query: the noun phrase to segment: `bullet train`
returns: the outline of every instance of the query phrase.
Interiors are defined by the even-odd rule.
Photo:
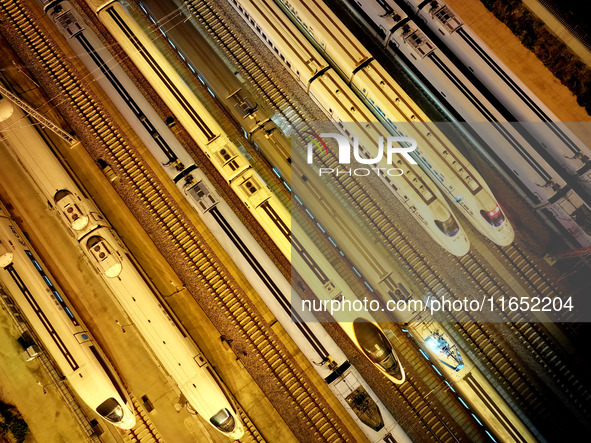
[[[538,153],[534,147],[536,142],[525,138],[520,133],[519,128],[507,123],[505,117],[479,90],[419,28],[393,0],[368,0],[364,2],[348,2],[358,16],[363,17],[369,29],[391,54],[415,68],[441,97],[446,106],[452,108],[465,123],[461,125],[475,138],[497,165],[506,175],[508,180],[549,225],[575,247],[589,245],[591,240],[591,226],[583,220],[588,219],[589,208],[582,199]],[[490,124],[480,123],[472,124],[472,122],[489,122]]]
[[[445,380],[443,384],[443,388],[451,391],[464,405],[472,414],[477,413],[476,420],[480,423],[484,422],[490,431],[485,431],[493,441],[513,441],[517,442],[536,441],[536,437],[532,433],[532,426],[521,411],[515,411],[508,405],[512,403],[509,398],[504,398],[489,382],[478,367],[467,356],[462,354],[450,336],[440,323],[428,321],[417,321],[404,326],[401,331],[405,333],[420,347],[423,356]]]
[[[397,423],[380,403],[381,407],[374,401],[375,395],[331,338],[316,320],[306,323],[292,319],[291,302],[298,295],[293,293],[288,282],[210,183],[175,137],[91,29],[86,26],[81,15],[68,2],[62,2],[47,10],[51,18],[95,78],[163,168],[242,272],[259,294],[276,317],[344,406],[361,425],[361,429],[372,439],[376,439],[376,434],[385,436],[393,432],[400,434],[400,430],[393,431]],[[363,408],[352,400],[364,397]]]
[[[231,70],[230,66],[220,63],[200,63],[196,61],[203,55],[201,49],[187,43],[184,38],[187,34],[187,26],[192,27],[192,23],[186,21],[183,14],[175,14],[176,20],[169,15],[175,8],[171,5],[158,2],[157,10],[148,9],[147,5],[138,2],[140,9],[146,14],[146,18],[153,23],[158,23],[158,29],[170,43],[170,47],[179,54],[180,58],[214,99],[219,102],[241,127],[243,134],[252,144],[256,150],[262,152],[262,146],[271,144],[272,148],[267,150],[263,154],[270,163],[280,168],[286,184],[291,182],[290,161],[291,150],[290,142],[285,136],[280,128],[288,119],[288,115],[284,115],[280,119],[276,119],[258,99],[245,87],[246,82],[240,75],[226,76],[221,70],[229,74]],[[216,78],[215,86],[208,80]]]
[[[246,157],[241,151],[226,135],[213,117],[186,84],[144,30],[140,27],[119,2],[99,0],[87,0],[88,4],[151,85],[219,172],[262,227],[278,246],[287,259],[291,252],[289,218],[289,213],[250,165]]]
[[[134,109],[135,115],[127,121],[137,128],[132,122],[141,119],[142,126],[150,128],[150,137],[159,140],[159,146],[152,150],[154,143],[147,143],[155,157],[161,159],[161,163],[166,171],[171,171],[170,165],[176,165],[175,171],[170,176],[178,184],[178,176],[186,177],[196,173],[196,167],[192,162],[190,156],[174,138],[167,127],[159,120],[154,110],[149,106],[131,81],[113,61],[96,36],[84,28],[82,17],[74,10],[65,8],[65,6],[72,7],[66,2],[62,2],[49,12],[57,23],[68,23],[67,27],[78,30],[73,36],[79,36],[84,29],[84,36],[77,38],[79,42],[83,39],[86,50],[79,53],[87,61],[89,56],[93,57],[95,65],[89,68],[100,67],[102,73],[97,75],[97,82],[102,77],[105,90],[116,94],[109,94],[117,103],[122,98],[120,110],[125,114],[125,108]],[[196,206],[194,201],[188,199],[198,211],[204,221],[209,220],[204,216],[213,214],[218,221],[224,221],[222,228],[233,232],[234,250],[250,263],[250,268],[242,267],[245,275],[256,273],[263,282],[267,292],[272,295],[275,301],[281,303],[283,309],[290,306],[287,296],[291,291],[289,283],[285,280],[266,256],[243,229],[233,229],[241,224],[209,183],[206,187],[201,186],[200,190],[206,189],[205,194],[209,196],[207,206],[202,205]],[[216,236],[221,227],[212,224],[214,235],[222,241],[224,237]],[[187,192],[185,184],[182,188],[190,197],[194,192]],[[191,182],[205,180],[205,176]],[[97,54],[104,53],[99,61]],[[138,134],[142,137],[142,130],[137,130]],[[249,240],[248,247],[243,244]],[[326,353],[323,358],[331,357]],[[73,35],[65,31],[66,36]],[[151,141],[143,134],[146,141]],[[271,297],[263,297],[269,301]],[[225,219],[231,220],[230,225]],[[117,74],[117,81],[113,80]],[[314,338],[309,335],[309,340]],[[261,287],[260,283],[255,287]],[[240,232],[239,237],[236,231]]]
[[[403,0],[418,19],[418,25],[426,25],[436,39],[440,40],[465,66],[502,104],[515,121],[526,122],[521,126],[538,140],[540,146],[551,155],[554,160],[566,170],[567,174],[575,177],[588,193],[591,193],[591,150],[559,120],[557,116],[529,89],[457,15],[444,1]],[[568,180],[569,176],[562,176]]]
[[[5,145],[24,168],[38,188],[52,210],[57,212],[59,218],[125,311],[166,371],[173,379],[191,407],[217,430],[229,438],[238,439],[244,434],[244,428],[232,404],[208,362],[164,303],[160,303],[160,296],[96,206],[73,180],[65,168],[53,154],[19,109],[12,106],[6,99],[1,99],[4,119],[0,124]]]
[[[22,232],[10,217],[5,207],[0,203],[0,278],[9,290],[13,298],[70,385],[82,401],[109,423],[123,429],[131,429],[135,424],[135,418],[131,404],[121,383],[105,360],[88,332],[63,297],[62,292],[36,255]],[[5,107],[1,107],[5,116]]]
[[[499,436],[530,435],[519,416],[511,410],[506,401],[498,396],[483,375],[459,349],[437,322],[428,321],[428,313],[416,309],[416,305],[409,303],[403,305],[397,303],[396,306],[406,306],[390,313],[394,322],[406,324],[401,332],[408,333],[417,343],[417,352],[430,362],[434,372],[441,377],[441,388],[451,390],[464,404],[468,403],[479,423],[484,419],[489,427]],[[350,261],[352,268],[350,275],[356,274],[369,290],[385,303],[390,300],[405,302],[422,299],[422,293],[404,278],[400,271],[393,266],[394,261],[388,254],[375,245],[373,240],[355,228],[355,221],[341,211],[336,218],[334,214],[335,208],[319,194],[317,178],[310,174],[304,188],[298,189],[299,193],[306,196],[306,206],[314,215],[313,222],[318,224],[338,252]],[[301,173],[298,167],[301,163],[295,160],[293,173],[297,175]],[[335,227],[329,235],[324,226]],[[495,402],[489,401],[491,395],[495,397]],[[295,202],[299,204],[300,198],[295,196]],[[298,235],[294,227],[294,236]]]
[[[364,158],[371,157],[365,146],[375,146],[380,135],[388,133],[378,124],[367,126],[359,122],[371,122],[374,118],[364,105],[355,95],[348,92],[348,88],[338,75],[330,71],[325,62],[305,39],[297,35],[290,30],[291,23],[282,16],[282,12],[275,7],[271,7],[263,13],[249,14],[240,3],[232,4],[239,13],[248,20],[248,24],[254,23],[253,28],[261,39],[275,51],[289,70],[331,120],[338,124],[336,130],[351,139],[351,127],[356,124],[354,134],[359,137],[360,144],[359,148]],[[404,157],[397,155],[392,166],[383,159],[375,165],[386,171],[393,166],[403,170],[404,174],[391,180],[388,176],[380,175],[380,179],[436,242],[454,255],[465,255],[469,249],[469,242],[465,233],[444,201],[441,195],[420,168],[415,167]],[[346,129],[342,122],[358,122],[348,124]],[[272,25],[268,25],[268,21],[272,21]]]
[[[309,94],[318,94],[311,89],[323,72],[332,68],[349,84],[344,91],[334,92],[319,91],[317,99],[327,102],[325,108],[335,110],[339,104],[338,93],[347,94],[355,93],[362,99],[373,114],[368,120],[361,120],[358,112],[353,116],[354,121],[369,121],[378,118],[392,134],[410,136],[418,142],[418,148],[410,154],[445,196],[460,210],[479,232],[501,246],[509,245],[514,240],[514,231],[484,180],[437,127],[426,116],[384,69],[321,1],[308,2],[292,1],[280,2],[281,10],[270,0],[261,3],[250,0],[228,0],[242,15],[253,30],[262,38],[262,32],[266,32],[278,50],[277,57],[293,64],[297,75],[303,82],[311,85]],[[301,40],[296,24],[307,38],[314,42],[326,61],[314,49],[307,46],[309,57],[293,53],[293,47],[287,39]],[[308,60],[314,56],[322,66],[322,71],[307,73]],[[282,35],[274,36],[279,22],[282,27]],[[370,154],[375,155],[370,143]]]
[[[358,349],[393,383],[402,384],[406,378],[404,369],[401,364],[394,348],[387,336],[377,324],[368,310],[348,308],[358,299],[347,283],[334,269],[303,230],[296,222],[292,221],[295,230],[298,234],[292,238],[295,255],[292,265],[295,271],[303,277],[321,303],[316,305],[307,303],[302,300],[300,306],[294,305],[294,311],[305,321],[310,321],[310,316],[315,311],[329,312],[352,340]],[[326,306],[335,300],[342,303],[343,309],[335,309],[332,313]]]

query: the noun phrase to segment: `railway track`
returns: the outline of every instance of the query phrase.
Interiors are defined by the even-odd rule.
[[[500,333],[487,324],[476,324],[474,318],[466,312],[463,318],[453,326],[458,330],[483,364],[484,374],[488,372],[518,400],[521,408],[531,413],[535,413],[538,419],[543,422],[552,416],[553,405],[549,405],[546,398],[531,386],[531,371],[520,362],[511,358],[505,344],[497,343],[494,337]],[[427,259],[407,240],[403,234],[392,222],[390,218],[360,186],[348,177],[340,176],[339,192],[355,209],[357,214],[362,214],[364,224],[388,247],[390,252],[408,270],[426,293],[451,296],[454,292],[432,268]],[[566,388],[566,392],[570,399],[578,398],[572,403],[578,405],[588,405],[589,398],[586,390],[582,391],[576,388],[583,386],[572,373],[560,354],[553,346],[553,341],[545,328],[539,324],[526,323],[524,317],[517,312],[504,316],[504,325],[551,375],[561,388]],[[507,289],[503,287],[482,263],[470,253],[463,257],[454,259],[465,272],[466,276],[478,292],[491,296],[507,293]],[[337,160],[324,155],[322,159],[326,161],[323,167],[337,168]],[[527,273],[524,277],[534,286],[542,280],[538,279],[532,281]]]
[[[37,358],[39,359],[41,365],[51,381],[51,385],[57,390],[76,421],[85,435],[88,442],[94,443],[98,443],[101,441],[94,431],[91,421],[86,415],[66,383],[64,383],[64,378],[59,372],[49,354],[44,349]],[[42,347],[42,343],[35,333],[30,327],[26,319],[10,295],[5,292],[0,283],[0,299],[8,314],[20,334],[26,333],[33,337],[37,346]]]
[[[184,3],[243,76],[248,77],[257,92],[273,109],[278,110],[287,122],[302,122],[303,114],[284,91],[277,85],[245,44],[229,33],[226,21],[205,1],[188,0]],[[390,248],[393,253],[405,266],[425,290],[435,294],[453,292],[444,281],[432,268],[426,259],[413,247],[368,194],[355,180],[347,176],[339,176],[341,193],[355,208],[357,212],[364,215],[364,221]],[[457,323],[456,327],[500,383],[505,385],[523,408],[544,420],[550,409],[542,395],[531,386],[529,369],[508,356],[503,344],[493,337],[499,332],[486,325],[471,325]],[[583,407],[589,403],[587,392],[568,367],[549,333],[542,325],[525,322],[523,317],[516,314],[506,317],[504,325],[549,373],[553,380],[572,398],[576,398],[574,404]],[[505,249],[497,248],[511,269],[534,294],[555,294],[559,292],[518,246],[514,245]],[[492,295],[507,291],[478,259],[470,254],[465,258],[456,260],[479,292]],[[323,156],[323,167],[336,168],[336,159]],[[304,123],[293,124],[296,133],[304,128]],[[465,322],[475,321],[470,316],[466,316]]]
[[[223,17],[206,2],[195,1],[186,2],[189,10],[199,21],[211,37],[222,49],[226,55],[239,70],[244,77],[248,77],[251,84],[270,106],[280,114],[280,118],[286,122],[299,122],[291,125],[298,132],[303,132],[306,126],[304,114],[290,98],[289,94],[277,84],[253,54],[242,41],[229,31],[230,27]],[[433,399],[429,399],[423,383],[419,383],[411,376],[408,383],[399,388],[400,394],[405,401],[407,408],[415,414],[414,419],[419,423],[423,435],[428,435],[435,441],[458,441],[456,434],[461,435],[466,439],[464,432],[456,429],[452,419],[432,404]],[[427,377],[426,373],[422,375],[418,378]]]
[[[500,313],[505,325],[524,346],[565,394],[569,396],[571,402],[586,415],[589,413],[591,394],[586,386],[579,381],[564,361],[565,357],[558,351],[559,347],[545,327],[540,323],[532,323],[526,322],[525,316],[518,311],[502,310],[497,302],[495,310]],[[514,271],[536,296],[560,296],[558,291],[535,265],[523,250],[518,245],[514,244],[501,250],[502,255]],[[480,294],[497,298],[507,293],[507,289],[495,278],[487,267],[477,266],[478,262],[471,252],[458,260],[473,281]],[[480,328],[480,336],[490,336],[490,331],[482,324],[472,325],[470,326]],[[521,389],[527,387],[525,375],[521,380],[523,384]],[[514,368],[515,373],[519,372],[514,363],[509,361],[510,366]],[[474,319],[466,313],[466,322]]]
[[[249,442],[258,443],[262,443],[266,441],[251,420],[240,406],[238,406],[238,413],[244,425],[245,431],[245,435],[240,440],[241,442],[246,443],[251,443]]]
[[[147,411],[134,395],[127,389],[128,394],[132,403],[136,419],[136,425],[131,429],[126,432],[127,441],[135,443],[164,443],[164,441],[155,427],[148,415]]]
[[[276,387],[283,395],[283,401],[291,406],[291,417],[285,417],[286,422],[297,420],[298,424],[303,423],[309,435],[301,438],[331,442],[352,440],[351,436],[300,368],[287,353],[265,321],[254,309],[252,304],[246,295],[234,289],[233,280],[220,266],[207,246],[203,244],[201,238],[163,188],[126,140],[73,68],[66,62],[67,58],[47,34],[33,12],[23,2],[6,0],[0,2],[0,12],[4,27],[9,27],[14,34],[7,36],[19,50],[27,50],[26,58],[34,57],[37,61],[54,87],[58,88],[61,99],[78,114],[78,118],[95,140],[104,146],[109,154],[109,163],[119,176],[126,179],[135,194],[134,198],[147,208],[183,260],[191,267],[203,288],[216,303],[227,320],[239,330],[242,337],[249,345],[249,350],[277,383]]]

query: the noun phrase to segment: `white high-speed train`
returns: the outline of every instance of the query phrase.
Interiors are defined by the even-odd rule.
[[[305,323],[292,318],[291,303],[299,304],[297,294],[292,294],[290,285],[223,199],[219,196],[210,182],[194,163],[191,157],[177,140],[93,31],[84,23],[84,19],[69,2],[60,2],[47,10],[48,14],[95,78],[167,173],[227,252],[301,350],[347,410],[362,423],[361,428],[370,438],[375,439],[377,434],[401,433],[390,413],[384,408],[368,386],[335,343],[317,321]],[[365,395],[367,409],[359,408],[354,399]]]
[[[229,184],[231,189],[245,205],[260,225],[274,241],[288,260],[291,252],[290,238],[289,213],[250,165],[246,157],[236,145],[231,141],[217,122],[182,79],[144,30],[140,27],[119,2],[110,0],[86,0],[101,21],[121,46],[127,55],[162,99],[221,175]],[[48,9],[54,2],[45,7]]]
[[[551,155],[554,160],[568,173],[562,177],[568,181],[569,176],[574,176],[585,189],[587,193],[591,193],[591,150],[571,131],[559,119],[492,51],[461,19],[444,1],[403,0],[416,16],[420,25],[425,24],[432,32],[478,79],[497,98],[516,120],[523,123],[522,127],[534,137],[542,148]]]
[[[465,123],[460,126],[467,129],[492,158],[515,188],[553,229],[563,236],[574,247],[591,245],[590,226],[586,221],[590,213],[589,208],[582,199],[539,154],[534,147],[536,142],[520,133],[521,127],[506,123],[506,118],[451,61],[420,29],[393,0],[348,1],[351,8],[355,8],[356,15],[364,19],[367,27],[393,56],[403,58],[402,62],[411,65],[441,97],[446,106],[451,107]]]
[[[254,176],[245,156],[232,144],[214,119],[187,86],[152,41],[118,1],[87,1],[102,22],[122,46],[126,53],[151,84],[223,176],[229,181],[231,187],[256,217],[282,252],[291,260],[291,242],[290,215],[279,201],[264,185],[262,181],[248,178]],[[383,342],[384,335],[380,328],[368,320],[373,326],[355,328],[341,325],[358,348],[367,356],[363,345],[385,349],[380,355],[388,361],[388,371],[392,371],[389,364],[393,367],[399,364],[392,346],[389,342]],[[365,333],[362,345],[357,333],[368,330],[376,333]],[[400,383],[402,379],[390,375],[390,380]],[[426,193],[424,198],[429,199],[434,196]],[[401,367],[395,374],[403,373]],[[380,362],[373,362],[381,369]]]
[[[36,255],[20,229],[12,220],[4,205],[0,203],[0,277],[21,310],[66,379],[81,400],[106,421],[122,429],[131,429],[135,424],[135,418],[131,404],[121,383],[98,349],[92,338],[64,298],[62,292]],[[6,107],[0,102],[1,116],[6,116]]]
[[[514,231],[488,186],[479,174],[436,126],[410,98],[361,43],[349,32],[322,1],[303,2],[294,0],[281,2],[282,10],[271,0],[256,2],[252,0],[228,0],[263,41],[272,43],[277,50],[276,56],[287,65],[299,80],[308,86],[308,92],[333,113],[339,109],[339,99],[341,95],[357,96],[364,101],[363,108],[372,112],[367,118],[357,111],[351,116],[353,121],[368,121],[379,119],[390,134],[411,136],[418,144],[417,149],[410,154],[441,192],[456,206],[477,230],[497,244],[505,247],[514,240]],[[347,83],[344,89],[317,91],[314,88],[333,68]],[[376,154],[373,142],[364,146],[368,151],[367,158],[373,158]],[[317,71],[310,68],[309,59],[317,60],[320,66]],[[294,53],[293,41],[297,41],[305,52]],[[303,44],[301,32],[313,43],[317,49],[308,44]],[[266,41],[263,34],[269,37]]]
[[[444,340],[432,332],[441,330],[440,324],[427,320],[428,312],[420,311],[420,306],[412,302],[423,301],[422,294],[411,285],[392,264],[393,260],[388,254],[381,251],[369,237],[355,228],[355,222],[342,212],[335,218],[335,208],[318,191],[318,178],[310,174],[304,188],[299,189],[300,194],[306,194],[306,206],[314,215],[314,221],[320,225],[333,227],[329,239],[338,251],[344,255],[354,267],[352,271],[358,274],[370,291],[378,297],[388,307],[393,305],[389,301],[405,303],[396,303],[397,310],[389,312],[397,323],[405,323],[403,332],[411,331],[416,340],[418,351],[431,363],[434,372],[441,376],[440,385],[442,389],[449,389],[461,402],[468,403],[479,423],[484,420],[494,434],[502,437],[529,436],[529,432],[518,414],[512,411],[506,400],[496,393],[481,371],[472,364],[467,356],[460,352],[446,335]],[[293,175],[301,174],[298,166],[301,162],[293,161]],[[294,238],[298,236],[294,227]]]
[[[389,339],[375,322],[369,311],[351,308],[357,299],[350,287],[345,281],[334,269],[312,241],[297,224],[293,221],[297,235],[292,238],[294,251],[298,254],[292,263],[294,270],[298,272],[310,286],[321,303],[317,307],[317,311],[331,311],[326,306],[334,301],[340,301],[343,308],[330,313],[352,340],[355,345],[388,379],[397,384],[402,384],[406,378],[405,372]],[[300,306],[294,307],[296,313],[301,315],[305,321],[310,321],[309,314],[314,312],[314,305],[302,301]]]
[[[43,197],[56,212],[68,231],[95,268],[167,372],[174,380],[191,407],[218,431],[230,438],[237,439],[243,435],[244,429],[230,398],[226,394],[209,363],[160,299],[159,295],[115,232],[111,228],[96,206],[73,180],[64,167],[51,151],[20,110],[12,106],[6,99],[1,99],[4,119],[0,124],[5,144],[20,163],[40,190]]]
[[[478,423],[484,422],[490,431],[484,430],[494,441],[507,441],[521,442],[536,441],[536,436],[532,435],[531,423],[524,421],[522,412],[513,409],[504,397],[498,393],[479,369],[466,354],[461,353],[457,346],[446,332],[441,323],[429,321],[417,321],[405,326],[402,331],[409,335],[419,347],[424,358],[446,379],[443,388],[448,389],[456,395],[468,410],[478,412]]]
[[[250,12],[246,10],[241,2],[231,3],[257,34],[275,53],[330,119],[339,126],[335,129],[350,138],[352,136],[351,127],[345,128],[342,122],[356,122],[349,125],[355,125],[354,135],[359,137],[359,148],[363,157],[370,158],[369,146],[375,146],[380,135],[389,134],[380,124],[366,125],[359,122],[373,122],[374,117],[361,100],[352,93],[345,82],[333,71],[305,38],[292,29],[293,25],[276,5],[255,4],[248,3]],[[465,233],[444,200],[440,192],[430,181],[425,173],[402,156],[395,156],[393,165],[388,164],[385,158],[374,166],[388,171],[392,166],[404,170],[404,174],[398,177],[391,178],[383,174],[379,177],[391,193],[395,196],[437,243],[454,255],[465,255],[469,249],[469,242]]]

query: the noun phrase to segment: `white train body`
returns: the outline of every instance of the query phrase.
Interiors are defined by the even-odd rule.
[[[121,384],[98,350],[91,337],[62,296],[62,292],[37,258],[21,231],[11,219],[4,206],[0,204],[0,277],[44,346],[80,399],[109,423],[123,429],[131,429],[135,424],[135,419],[131,404]]]
[[[269,235],[289,260],[290,254],[290,236],[289,213],[258,175],[251,167],[247,159],[237,146],[232,143],[215,120],[152,41],[123,7],[118,2],[88,0],[87,2],[133,62],[143,74],[183,126],[211,161],[214,166],[253,215],[260,225]]]
[[[298,197],[296,201],[301,203],[303,208],[309,209],[314,216],[314,220],[328,236],[339,252],[345,256],[354,268],[353,272],[357,272],[364,281],[365,285],[385,303],[391,300],[409,300],[415,297],[411,292],[411,283],[402,275],[390,265],[395,259],[383,252],[381,247],[361,230],[357,226],[354,220],[346,213],[333,206],[330,201],[321,195],[321,179],[309,173],[305,183],[296,190],[300,195],[307,194],[305,203]],[[403,323],[408,321],[416,312],[412,311],[405,311],[401,310],[393,313],[396,322]],[[293,172],[298,175],[303,173],[298,167],[297,160],[293,165]]]
[[[438,322],[423,321],[413,322],[403,329],[415,342],[420,349],[423,356],[445,379],[443,389],[449,389],[469,410],[478,411],[478,420],[484,421],[495,435],[492,439],[502,441],[536,441],[528,427],[474,364],[469,357],[459,350],[457,346]]]
[[[506,123],[503,115],[420,29],[393,0],[368,0],[363,2],[356,0],[356,10],[367,22],[368,26],[394,56],[400,51],[407,62],[415,67],[462,118],[475,134],[485,142],[480,144],[516,189],[552,228],[574,245],[588,246],[591,240],[584,223],[578,224],[576,218],[579,213],[582,219],[589,209],[580,196],[575,193],[560,176],[519,132],[520,128]]]
[[[305,38],[293,31],[291,23],[277,6],[251,3],[245,1],[231,3],[241,15],[245,17],[257,34],[273,51],[277,50],[279,57],[289,70],[326,114],[328,118],[339,125],[338,130],[344,134],[348,133],[341,122],[368,122],[374,120],[373,116],[336,73],[330,70],[326,63]],[[458,223],[440,193],[420,169],[412,165],[403,156],[396,156],[393,166],[405,170],[402,176],[391,179],[386,175],[380,175],[381,180],[437,243],[454,255],[465,255],[469,249],[469,242],[464,231]],[[375,146],[378,136],[389,133],[379,124],[368,127],[358,124],[355,134],[359,136],[361,150],[364,156],[370,157],[365,147]],[[386,169],[393,167],[384,160],[376,166]],[[248,4],[248,13],[244,10]]]
[[[327,304],[334,300],[345,302],[343,306],[347,308],[333,312],[332,316],[351,339],[358,349],[391,381],[397,384],[405,382],[405,373],[394,348],[389,340],[367,310],[348,309],[357,299],[353,291],[343,279],[334,269],[314,244],[294,222],[299,235],[293,238],[295,258],[293,264],[294,268],[305,280],[321,303],[317,307],[330,313],[330,308],[324,309]],[[312,313],[314,305],[303,302],[300,306],[296,306],[296,312],[302,313],[302,318],[308,322],[307,313]]]
[[[294,22],[298,22],[306,35],[315,41],[333,68],[340,70],[348,81],[352,90],[362,97],[375,118],[379,119],[392,134],[410,136],[418,142],[418,148],[411,155],[446,197],[464,214],[477,230],[497,244],[504,246],[510,244],[514,238],[514,232],[484,180],[463,156],[385,70],[371,55],[367,49],[348,31],[324,3],[320,1],[310,2],[292,0],[282,2],[286,12]],[[259,9],[251,6],[251,1],[241,0],[243,7],[249,11]],[[294,25],[287,23],[286,32],[297,33]],[[270,26],[263,26],[264,32],[268,31]],[[410,124],[396,126],[398,122]],[[355,119],[360,122],[358,114]]]
[[[191,157],[177,140],[165,124],[94,33],[87,27],[82,18],[69,2],[61,2],[46,11],[100,85],[162,166],[169,177],[183,193],[187,200],[249,281],[284,328],[342,404],[359,423],[360,427],[370,439],[375,439],[378,434],[400,433],[395,420],[379,401],[357,371],[347,360],[345,355],[317,321],[307,323],[295,321],[292,317],[291,303],[300,304],[298,296],[287,281],[201,171],[195,165]],[[357,409],[356,402],[361,397],[368,399],[363,405],[374,404],[373,411]]]
[[[404,0],[421,21],[426,24],[433,32],[478,79],[505,107],[520,122],[538,122],[538,124],[524,124],[524,128],[534,136],[545,150],[571,175],[576,177],[587,192],[591,192],[591,150],[559,120],[557,116],[527,87],[457,15],[453,10],[442,1]],[[543,127],[539,122],[543,122],[547,124]]]
[[[330,240],[338,251],[345,256],[368,288],[385,302],[390,300],[407,302],[403,304],[396,304],[397,310],[391,312],[397,322],[412,332],[419,351],[433,366],[434,370],[443,377],[441,381],[443,389],[449,389],[464,402],[468,403],[480,421],[484,419],[490,427],[496,431],[499,436],[513,436],[517,433],[528,436],[528,431],[519,418],[499,395],[494,392],[495,401],[491,402],[487,400],[494,391],[482,374],[446,335],[447,345],[439,340],[433,333],[440,330],[439,323],[416,321],[424,315],[418,304],[408,303],[409,300],[419,301],[408,282],[391,265],[392,259],[375,247],[372,240],[359,231],[351,221],[341,212],[335,217],[335,209],[318,192],[317,178],[309,174],[304,188],[298,190],[301,194],[306,193],[313,197],[307,201],[307,206],[314,214],[314,220],[321,226],[334,226],[330,234]],[[293,173],[297,175],[302,172],[297,169],[298,162],[295,160]]]
[[[162,365],[175,381],[190,405],[205,419],[230,439],[239,439],[243,434],[243,428],[232,406],[232,402],[226,395],[209,363],[176,321],[174,317],[159,300],[159,296],[120,240],[109,227],[98,227],[86,235],[80,242],[82,249],[104,280],[141,334],[148,343]]]
[[[7,134],[7,141],[15,158],[20,162],[41,191],[43,197],[53,209],[57,211],[61,220],[105,282],[165,369],[175,381],[190,405],[219,431],[230,438],[240,438],[244,431],[230,400],[225,393],[207,361],[159,301],[158,296],[123,244],[93,202],[86,197],[42,139],[30,125],[19,125],[18,121],[27,122],[22,113],[15,108],[14,115],[3,123],[11,129]],[[90,222],[84,224],[78,223],[87,216]]]

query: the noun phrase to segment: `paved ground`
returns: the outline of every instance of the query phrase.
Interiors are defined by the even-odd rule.
[[[574,95],[554,77],[536,56],[521,44],[518,38],[514,34],[477,0],[446,0],[449,5],[478,35],[496,54],[502,61],[522,79],[533,92],[557,114],[561,121],[570,122],[591,122],[591,117],[577,103]]]
[[[19,334],[8,314],[2,306],[0,310],[0,400],[16,406],[29,426],[30,434],[26,441],[44,443],[79,442],[84,441],[84,434],[80,431],[76,421],[63,404],[60,396],[54,386],[49,385],[45,388],[46,394],[42,394],[44,389],[37,384],[37,379],[43,384],[51,383],[37,359],[26,363],[21,356],[22,349],[16,341]]]

